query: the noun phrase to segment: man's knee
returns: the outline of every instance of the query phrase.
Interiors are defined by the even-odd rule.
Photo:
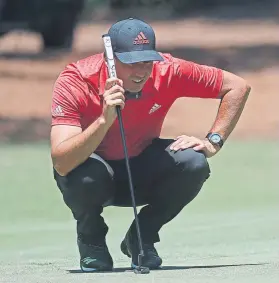
[[[81,207],[85,207],[96,204],[97,205],[101,205],[113,196],[114,192],[113,175],[112,171],[109,171],[107,165],[103,162],[97,159],[93,158],[88,158],[86,161],[73,170],[66,176],[59,176],[56,172],[55,177],[57,184],[61,191],[64,199],[67,205],[71,208],[75,208],[80,210]]]
[[[196,176],[202,179],[206,179],[208,178],[210,173],[210,169],[209,165],[205,156],[202,152],[198,152],[190,148],[185,150],[180,150],[174,153],[173,156],[177,165],[177,168],[188,174],[191,174],[192,177]]]
[[[190,202],[197,196],[201,189],[204,183],[209,177],[210,173],[210,169],[208,163],[204,154],[200,152],[197,152],[192,149],[187,149],[185,150],[180,150],[176,152],[170,151],[169,154],[172,158],[172,162],[175,164],[172,168],[171,173],[164,181],[160,187],[160,199],[162,203],[175,209],[178,207],[182,208]]]

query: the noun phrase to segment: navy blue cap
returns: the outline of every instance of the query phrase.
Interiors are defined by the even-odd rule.
[[[129,64],[134,63],[146,61],[164,61],[163,57],[156,51],[156,39],[154,31],[150,25],[139,19],[130,18],[125,20],[120,21],[112,25],[108,32],[111,39],[112,45],[113,50],[116,57],[123,63]]]

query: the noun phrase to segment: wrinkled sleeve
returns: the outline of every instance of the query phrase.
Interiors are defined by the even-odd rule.
[[[79,126],[81,127],[81,115],[80,111],[81,105],[81,99],[84,94],[86,90],[85,84],[81,76],[77,73],[72,70],[66,70],[62,72],[54,84],[51,107],[52,121],[51,125],[58,125],[62,124],[66,125]]]
[[[215,67],[208,66],[195,63],[175,58],[174,63],[173,77],[172,84],[175,90],[177,97],[187,97],[210,98],[217,98],[219,94],[222,87],[223,79],[223,74],[222,70]]]

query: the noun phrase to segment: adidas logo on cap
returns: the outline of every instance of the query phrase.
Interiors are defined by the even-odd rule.
[[[133,44],[137,45],[142,44],[149,44],[150,42],[146,37],[143,32],[142,33],[141,31],[135,39],[133,43]]]

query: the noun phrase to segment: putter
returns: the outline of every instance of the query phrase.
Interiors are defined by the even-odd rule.
[[[142,240],[140,230],[139,222],[138,218],[133,185],[131,172],[130,168],[129,159],[126,142],[124,128],[122,119],[122,115],[120,106],[116,106],[116,109],[119,122],[122,141],[123,146],[126,165],[128,176],[129,185],[131,196],[134,213],[136,228],[138,240],[139,248],[140,252],[138,256],[138,267],[133,270],[137,274],[146,274],[150,272],[149,268],[142,266],[142,259],[144,255]],[[106,34],[102,36],[104,44],[107,64],[110,78],[117,78],[115,65],[113,52],[111,42],[110,35]]]

